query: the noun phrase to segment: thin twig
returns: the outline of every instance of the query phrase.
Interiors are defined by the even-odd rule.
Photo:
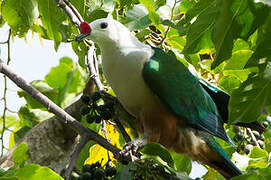
[[[97,75],[96,69],[94,63],[95,58],[94,57],[96,56],[95,52],[95,48],[93,44],[89,49],[88,52],[86,59],[87,66],[89,70],[90,76],[94,81],[98,90],[103,92],[104,88],[100,80],[99,75],[98,73]]]
[[[102,131],[105,137],[105,140],[106,138],[109,143],[111,141],[109,140],[107,135],[106,124],[105,120],[102,120]],[[111,152],[107,151],[108,159],[109,162],[111,158],[110,157],[110,153]]]
[[[131,138],[130,137],[123,126],[122,125],[120,121],[119,122],[118,118],[115,118],[114,121],[118,127],[118,128],[122,135],[126,143],[131,142]]]
[[[2,118],[3,122],[2,120],[2,124],[1,141],[1,157],[3,156],[4,150],[5,149],[4,142],[4,135],[6,128],[6,114],[8,110],[9,112],[7,105],[7,79],[5,75],[4,76],[4,87],[3,98],[2,98],[4,102],[3,101],[4,105],[4,108]],[[6,43],[8,47],[8,52],[7,65],[9,64],[11,59],[10,56],[10,41],[11,33],[11,29],[9,29],[8,39],[7,39]]]
[[[177,2],[178,1],[174,0],[174,2],[173,6],[171,10],[171,12],[170,23],[173,19],[174,15],[174,10],[176,6]],[[160,45],[163,45],[163,43],[165,40],[170,29],[170,26],[167,27],[167,28],[164,36],[160,43]]]
[[[81,22],[82,22],[80,18],[79,17],[80,15],[81,18],[80,13],[79,16],[76,16],[74,14],[73,10],[68,6],[67,5],[63,0],[56,0],[57,5],[61,8],[62,8],[64,12],[68,15],[71,21],[76,27],[80,27]]]
[[[90,140],[88,136],[86,135],[82,135],[82,137],[80,141],[76,147],[73,153],[72,153],[70,162],[68,167],[65,173],[65,176],[66,180],[70,180],[71,179],[71,175],[73,170],[76,166],[77,164],[77,160],[80,153],[85,146],[88,142]]]
[[[81,22],[83,22],[84,21],[81,15],[77,10],[69,1],[65,0],[64,0],[65,4],[71,9],[74,14],[79,20]]]

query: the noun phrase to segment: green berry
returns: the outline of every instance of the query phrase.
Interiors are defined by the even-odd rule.
[[[244,152],[247,154],[249,154],[251,150],[253,147],[253,145],[249,144],[247,144],[244,149]]]
[[[243,134],[239,133],[237,133],[233,138],[234,141],[236,142],[240,141],[243,137]]]
[[[96,110],[100,113],[106,110],[105,106],[104,105],[100,105],[96,107]]]
[[[98,92],[94,92],[92,95],[92,101],[95,102],[101,98],[101,94]]]
[[[241,132],[241,128],[237,126],[233,126],[233,132],[236,133],[236,134]]]
[[[108,168],[107,166],[105,172],[106,176],[107,176],[111,177],[115,175],[116,173],[117,172],[115,167],[108,166]]]
[[[260,146],[263,150],[264,146],[264,142],[262,140],[258,140],[259,147]]]
[[[82,177],[82,180],[91,180],[92,178],[92,177],[91,173],[87,172],[84,172],[81,177]]]
[[[264,141],[265,138],[263,134],[258,138],[263,141]]]
[[[86,172],[92,173],[94,168],[95,168],[95,165],[93,164],[89,165],[91,164],[86,164],[82,167],[82,171],[83,173]]]
[[[252,131],[254,135],[257,139],[261,136],[260,135],[258,131]]]
[[[85,105],[81,107],[80,112],[81,115],[85,115],[89,113],[91,109],[86,105]]]
[[[95,117],[95,123],[101,123],[102,119],[101,116],[97,115]]]
[[[112,102],[106,102],[104,105],[104,107],[110,110],[113,110],[114,108],[114,103]]]
[[[92,115],[87,115],[86,117],[86,121],[90,124],[94,122],[96,119],[96,117]]]
[[[268,121],[264,121],[263,124],[263,125],[266,129],[269,125]]]
[[[88,105],[90,101],[90,96],[88,94],[84,94],[81,96],[81,100],[83,103]]]
[[[105,172],[102,168],[98,168],[94,170],[96,171],[93,172],[93,178],[101,179],[105,176]]]
[[[112,118],[113,117],[113,113],[107,110],[108,111],[104,111],[100,113],[101,118],[105,120],[108,120]]]

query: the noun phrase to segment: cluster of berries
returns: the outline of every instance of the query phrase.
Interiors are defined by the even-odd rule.
[[[101,96],[99,92],[95,92],[91,97],[87,94],[83,94],[81,98],[81,100],[85,105],[81,107],[80,111],[81,115],[85,116],[86,114],[86,121],[89,123],[94,123],[92,122],[99,123],[103,120],[108,120],[112,118],[114,114],[114,104],[111,102],[104,103],[103,105],[99,105],[98,106],[97,101],[101,99]]]
[[[85,164],[82,168],[82,174],[78,177],[72,176],[72,180],[107,180],[111,179],[115,176],[117,172],[115,167],[111,165],[111,162],[108,162],[105,166],[105,168],[102,167],[100,162],[98,160],[96,163],[90,164]]]
[[[234,141],[239,143],[240,144],[237,149],[237,152],[244,152],[245,154],[249,154],[251,150],[255,144],[249,133],[245,133],[243,128],[241,128],[237,126],[236,125],[233,129],[235,135],[233,138]],[[265,145],[264,140],[264,135],[259,133],[258,131],[253,130],[252,132],[257,141],[258,145],[259,143],[260,148],[264,149]],[[263,122],[264,127],[266,128],[269,126],[269,122],[268,121],[264,121],[266,122]]]

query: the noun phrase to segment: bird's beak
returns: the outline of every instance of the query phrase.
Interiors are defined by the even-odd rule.
[[[76,41],[80,42],[81,41],[89,35],[90,34],[82,34],[84,33],[77,35],[75,38]]]

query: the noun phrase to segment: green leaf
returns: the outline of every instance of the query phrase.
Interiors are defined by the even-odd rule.
[[[185,24],[190,22],[193,18],[197,16],[204,11],[211,5],[214,4],[215,0],[201,0],[196,3],[195,5],[194,1],[192,4],[190,0],[189,1],[189,6],[185,5],[186,6],[184,9],[183,3],[185,3],[187,4],[187,1],[182,1],[181,5],[180,6],[180,11],[183,12],[187,11],[183,20],[181,20],[181,24]],[[192,5],[193,3],[193,7]]]
[[[249,157],[252,158],[258,158],[267,157],[268,156],[268,152],[258,147],[254,146],[251,151]]]
[[[25,161],[29,159],[28,149],[28,145],[26,143],[23,143],[19,144],[13,152],[12,159],[13,157],[13,161],[15,165],[20,166],[24,165]]]
[[[205,180],[225,180],[225,179],[222,175],[212,168],[208,168],[208,172],[203,176],[201,177]]]
[[[20,123],[19,120],[16,118],[17,117],[9,114],[6,114],[5,117],[5,127],[7,128],[14,127],[18,127]],[[0,132],[2,132],[3,128],[3,117],[0,117]]]
[[[213,47],[211,39],[211,31],[215,22],[215,18],[217,13],[217,8],[215,4],[216,3],[212,3],[199,15],[195,22],[191,25],[190,26],[187,33],[187,42],[183,51],[184,54],[193,54],[201,50],[202,49],[207,48],[209,49]]]
[[[178,30],[171,28],[168,33],[167,40],[167,44],[168,42],[171,47],[180,51],[182,51],[184,47],[186,42],[185,38],[180,36]]]
[[[97,144],[93,141],[91,141],[87,143],[82,150],[79,155],[77,161],[77,167],[80,171],[81,170],[83,166],[85,161],[89,156],[89,151],[90,147],[91,147],[95,144]]]
[[[245,66],[248,67],[256,66],[260,67],[261,65],[271,61],[271,20],[271,12],[269,16],[267,19],[265,24],[260,28],[257,34],[258,35],[256,43],[256,49],[248,61],[247,65]]]
[[[73,63],[72,59],[71,59],[67,57],[64,57],[59,60],[60,62],[61,63],[57,66],[52,68],[50,72],[46,75],[45,80],[48,84],[50,86],[54,88],[58,88],[59,90],[59,95],[57,100],[57,104],[63,107],[67,104],[68,104],[70,99],[69,97],[73,97],[82,90],[84,85],[84,81],[81,72],[79,71],[77,66]]]
[[[179,11],[182,13],[185,13],[196,4],[196,1],[192,0],[183,0],[180,5],[179,7]],[[200,2],[202,2],[201,0]]]
[[[54,45],[56,52],[58,48],[60,43],[62,40],[62,36],[58,29],[60,25],[67,17],[61,10],[57,5],[55,0],[37,0],[38,2],[38,8],[41,16],[40,18],[42,22],[43,27],[47,30],[47,34],[50,39],[54,40],[55,46]]]
[[[14,139],[16,143],[22,138],[23,138],[26,133],[31,129],[29,126],[25,126],[19,129],[19,130],[14,133]],[[10,145],[9,145],[9,146],[13,147]]]
[[[232,94],[233,90],[234,90],[240,87],[241,84],[240,79],[239,81],[236,77],[232,76],[226,76],[222,77],[219,81],[219,83],[220,87],[230,94]]]
[[[148,16],[148,11],[147,13],[146,8],[141,5],[134,5],[133,9],[128,10],[126,14],[126,17],[122,18],[121,21],[126,27],[130,29],[130,31],[134,31],[143,29],[147,27],[151,24],[151,21]]]
[[[108,15],[109,14],[105,11],[101,9],[96,9],[94,10],[90,13],[88,13],[86,19],[85,17],[85,21],[90,22],[94,21],[94,20],[102,18],[106,18]]]
[[[5,0],[2,5],[1,8],[1,14],[4,20],[8,23],[12,30],[13,34],[15,34],[21,37],[25,36],[29,29],[33,24],[37,18],[38,16],[37,4],[35,0]]]
[[[139,0],[139,2],[145,6],[149,12],[149,16],[148,16],[151,21],[156,25],[158,25],[160,22],[160,17],[156,12],[155,8],[155,4],[154,0]]]
[[[229,121],[230,123],[237,122],[251,122],[257,120],[261,115],[262,114],[265,107],[271,105],[271,95],[270,91],[271,87],[271,81],[270,68],[268,68],[264,73],[257,76],[251,77],[243,83],[242,83],[241,87],[235,90],[232,94],[229,105]]]
[[[136,165],[132,162],[129,162],[129,164],[125,166],[123,166],[118,170],[116,175],[114,179],[117,180],[133,180],[134,176],[134,174],[132,170],[135,170],[136,169]]]
[[[258,168],[266,168],[268,165],[268,152],[262,149],[255,146],[254,146],[249,155],[250,158],[252,158],[249,162],[249,167]]]
[[[246,39],[255,32],[256,28],[260,26],[264,23],[266,18],[268,14],[268,10],[266,6],[260,5],[248,0],[242,0],[238,1],[234,0],[223,0],[220,6],[220,14],[217,19],[214,29],[213,36],[213,41],[215,45],[216,50],[216,54],[215,59],[211,67],[214,68],[224,61],[230,58],[234,40],[238,37],[242,37],[242,38]]]
[[[186,155],[180,154],[173,152],[171,152],[172,157],[174,161],[176,167],[179,172],[187,172],[185,173],[190,174],[192,167],[192,162],[190,158]]]
[[[59,91],[59,89],[57,88],[53,88],[49,87],[47,83],[43,81],[38,80],[30,83],[30,84],[54,102],[56,103]],[[41,108],[45,110],[46,108],[33,98],[27,93],[24,91],[21,90],[17,92],[19,97],[23,97],[26,101],[27,102],[27,106],[34,109],[39,108]]]
[[[249,45],[243,40],[239,39],[235,41],[234,46],[232,52],[232,57],[227,61],[225,67],[224,65],[224,70],[236,70],[243,69],[245,66],[247,62],[251,55],[252,55],[253,51],[249,49]]]
[[[86,45],[82,42],[73,41],[72,43],[72,47],[73,51],[77,54],[78,58],[78,62],[81,67],[85,69],[86,68],[85,63],[85,57],[87,53],[87,49]]]
[[[57,174],[49,168],[48,167],[44,167],[37,164],[29,164],[25,166],[24,167],[17,170],[14,175],[18,177],[19,177],[20,180],[63,180],[63,178],[59,175]]]
[[[146,145],[142,148],[141,152],[145,153],[146,154],[154,156],[158,156],[164,161],[168,164],[168,166],[173,167],[174,167],[174,162],[170,154],[167,149],[165,149],[162,145],[154,143],[150,143]]]

